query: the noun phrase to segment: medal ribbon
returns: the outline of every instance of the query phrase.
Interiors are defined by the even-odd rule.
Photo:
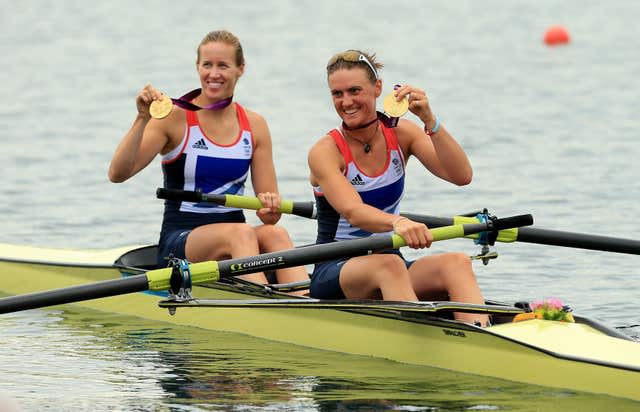
[[[379,111],[377,111],[377,116],[380,121],[388,128],[393,128],[397,126],[399,119],[399,117],[392,117],[386,114]]]
[[[202,107],[190,102],[202,93],[202,89],[198,88],[187,93],[179,98],[171,98],[172,102],[177,106],[190,111],[196,111],[204,109],[209,110],[219,110],[224,108],[228,106],[232,101],[233,95],[227,98],[221,100],[215,103]]]

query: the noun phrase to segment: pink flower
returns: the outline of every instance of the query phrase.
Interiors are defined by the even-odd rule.
[[[560,299],[556,298],[550,298],[545,301],[534,301],[530,304],[530,308],[534,311],[538,309],[549,310],[553,309],[560,310],[564,307],[563,303]]]
[[[551,298],[547,300],[548,307],[549,306],[559,310],[563,308],[564,305],[560,299],[556,298]]]
[[[550,298],[546,300],[540,300],[531,302],[529,306],[534,313],[538,315],[543,319],[548,320],[570,322],[574,322],[573,316],[569,313],[571,309],[564,305],[560,299],[556,298]]]

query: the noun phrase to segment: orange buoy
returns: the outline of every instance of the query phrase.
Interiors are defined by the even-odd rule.
[[[545,33],[544,40],[545,43],[550,46],[557,45],[565,44],[569,43],[570,38],[568,31],[564,27],[556,25],[549,27]]]

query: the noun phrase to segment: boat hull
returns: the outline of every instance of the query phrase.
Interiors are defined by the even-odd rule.
[[[87,308],[206,329],[240,333],[271,340],[350,354],[377,357],[410,364],[428,366],[544,386],[611,395],[640,401],[640,344],[608,335],[585,321],[572,324],[537,320],[500,324],[487,328],[480,328],[440,317],[433,313],[406,313],[402,311],[367,309],[330,309],[238,307],[211,308],[189,303],[173,305],[174,315],[167,309],[158,308],[158,302],[167,297],[157,293],[137,293],[81,302],[73,304]],[[140,269],[126,264],[120,258],[131,247],[104,251],[66,251],[0,245],[0,270],[3,277],[0,288],[3,293],[15,295],[118,278],[124,275],[140,273]],[[221,284],[194,286],[193,295],[204,302],[209,299],[254,299],[258,297],[282,297],[275,293]]]

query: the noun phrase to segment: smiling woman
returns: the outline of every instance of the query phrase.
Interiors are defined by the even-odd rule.
[[[109,171],[109,179],[114,182],[123,182],[145,168],[159,153],[162,157],[162,165],[166,189],[200,190],[204,193],[242,195],[249,173],[255,193],[263,205],[256,213],[262,224],[254,227],[247,224],[242,209],[172,199],[166,201],[159,246],[158,266],[166,266],[170,258],[187,259],[192,262],[249,256],[293,247],[287,231],[276,224],[280,218],[280,201],[272,155],[272,143],[267,123],[261,115],[232,102],[235,88],[245,69],[245,60],[242,47],[237,37],[228,31],[213,31],[206,35],[197,48],[196,67],[201,86],[178,99],[171,99],[148,83],[136,97],[137,115],[132,126],[122,139],[113,157]],[[303,266],[278,270],[276,274],[279,282],[291,282],[309,279]],[[261,272],[244,276],[251,281],[267,283],[266,275]]]
[[[408,109],[422,120],[425,129],[408,120],[391,118],[376,111],[376,99],[381,96],[382,84],[378,72],[383,66],[374,55],[357,50],[348,50],[332,56],[327,65],[327,76],[334,107],[342,122],[341,127],[333,130],[319,140],[310,150],[309,163],[318,209],[318,230],[317,243],[328,243],[393,231],[402,236],[413,249],[429,247],[434,237],[426,226],[399,215],[399,207],[404,191],[406,162],[412,154],[433,174],[455,185],[467,185],[472,179],[472,169],[465,152],[432,112],[427,95],[424,90],[408,85],[397,86],[391,100],[408,104]],[[460,253],[448,253],[407,261],[396,248],[383,253],[325,262],[316,265],[312,278],[311,293],[313,297],[328,299],[344,298],[359,299],[381,298],[387,300],[447,300],[483,304],[484,300],[467,256]],[[457,320],[488,325],[487,315],[456,313]]]

